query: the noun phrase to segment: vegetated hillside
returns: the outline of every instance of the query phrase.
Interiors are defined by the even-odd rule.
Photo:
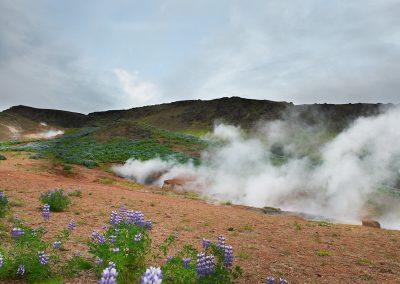
[[[46,122],[47,124],[67,128],[78,128],[84,126],[87,120],[86,115],[78,113],[59,110],[31,108],[33,107],[18,105],[4,111],[4,113],[11,115],[18,115],[38,123],[42,122]]]
[[[38,131],[40,125],[29,119],[19,115],[15,114],[9,114],[4,112],[0,114],[0,140],[12,140],[20,139],[22,135],[26,133]]]
[[[266,100],[245,99],[237,97],[209,100],[191,100],[134,108],[126,110],[114,110],[91,113],[87,115],[72,112],[44,109],[39,109],[23,106],[12,107],[2,113],[25,118],[38,123],[43,121],[51,125],[66,128],[79,128],[85,126],[96,126],[101,127],[119,121],[131,121],[144,123],[158,128],[176,131],[182,131],[195,134],[210,130],[215,122],[223,122],[249,128],[261,120],[269,121],[294,116],[308,124],[322,123],[331,129],[337,131],[342,129],[357,117],[375,115],[392,105],[372,104],[345,104],[341,105],[329,104],[297,105],[285,102],[277,102]],[[109,134],[104,136],[115,136],[116,128],[108,127]],[[119,127],[129,136],[131,132]],[[24,129],[25,125],[21,122],[20,128]],[[138,134],[135,129],[134,133]],[[139,135],[147,135],[143,133]]]

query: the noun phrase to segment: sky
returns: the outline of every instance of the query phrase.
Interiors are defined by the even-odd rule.
[[[315,103],[400,102],[400,0],[290,0],[254,0],[250,1],[218,0],[189,1],[185,0],[85,0],[38,0],[34,1],[0,0],[0,110],[20,104],[44,108],[54,108],[86,113],[111,109],[127,109],[133,107],[189,99],[209,99],[234,96],[292,102],[296,104]]]

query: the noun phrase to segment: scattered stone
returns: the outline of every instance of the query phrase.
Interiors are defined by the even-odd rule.
[[[362,221],[362,225],[364,226],[377,228],[381,228],[380,223],[374,220],[370,219],[363,219]]]

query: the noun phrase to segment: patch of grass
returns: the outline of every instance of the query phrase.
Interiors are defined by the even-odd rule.
[[[22,200],[18,199],[13,199],[9,202],[9,206],[12,207],[22,207],[24,206],[24,202]]]
[[[361,258],[357,259],[357,264],[360,265],[364,266],[368,266],[372,265],[372,262],[369,260],[365,258]]]
[[[332,255],[332,251],[323,249],[322,250],[318,250],[316,253],[316,255],[321,257],[330,256]]]
[[[324,227],[330,227],[331,225],[331,223],[324,221],[322,221],[318,223],[319,226]]]
[[[68,206],[69,206],[71,202],[69,196],[65,193],[63,189],[55,189],[41,194],[40,199],[41,203],[50,205],[50,210],[54,212],[60,212],[65,211]]]
[[[82,191],[80,189],[76,189],[78,190],[75,190],[71,192],[68,193],[68,196],[82,198],[83,194],[82,196]]]
[[[251,254],[250,254],[246,252],[241,251],[237,253],[237,257],[240,259],[245,260],[249,260],[251,258]]]
[[[3,155],[0,154],[0,161],[3,160],[7,160],[7,158]]]
[[[5,216],[9,208],[9,203],[7,198],[4,192],[2,191],[0,191],[0,218],[6,217]]]
[[[295,224],[294,225],[297,231],[303,230],[302,229],[301,223],[300,225],[297,221],[293,223]]]
[[[238,231],[241,232],[250,232],[254,231],[253,225],[251,224],[246,224],[238,228]]]
[[[62,270],[64,276],[68,278],[71,278],[78,275],[81,271],[89,270],[93,268],[93,264],[81,256],[73,256],[73,257],[69,259],[65,265]]]

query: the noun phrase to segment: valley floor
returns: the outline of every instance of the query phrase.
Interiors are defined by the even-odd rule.
[[[77,227],[70,241],[66,245],[66,255],[87,251],[86,243],[94,229],[99,229],[108,220],[110,211],[118,209],[124,203],[128,209],[143,211],[148,219],[153,219],[154,227],[151,233],[155,244],[158,244],[174,231],[178,231],[179,237],[178,246],[188,242],[200,248],[201,238],[205,237],[214,240],[220,235],[224,235],[234,249],[237,264],[243,268],[244,276],[240,279],[239,283],[265,283],[266,277],[271,275],[284,277],[291,283],[356,283],[360,282],[381,283],[400,283],[400,231],[385,230],[351,225],[329,224],[309,221],[293,216],[275,216],[265,215],[239,206],[210,204],[189,193],[182,193],[139,185],[116,177],[112,173],[99,169],[88,169],[83,167],[73,166],[72,173],[68,174],[48,160],[31,160],[28,153],[6,153],[8,160],[0,162],[0,189],[5,191],[13,205],[12,212],[32,227],[43,226],[57,232],[66,227],[71,219],[77,220]],[[48,224],[42,220],[39,196],[41,192],[60,187],[68,191],[80,189],[83,194],[82,198],[74,197],[73,202],[67,212],[53,214]],[[83,275],[78,279],[72,279],[69,283],[97,283],[97,278],[93,275]]]

